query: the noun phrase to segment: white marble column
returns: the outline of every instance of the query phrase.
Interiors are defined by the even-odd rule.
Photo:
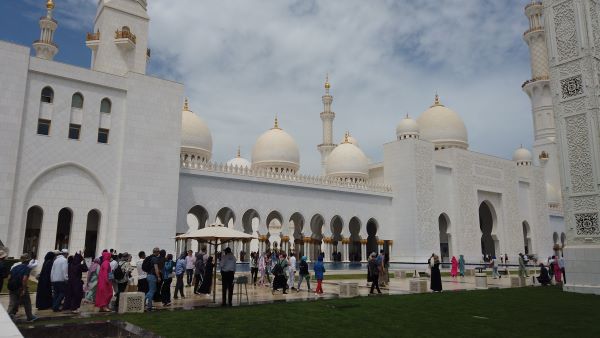
[[[349,262],[349,243],[344,243],[342,244],[343,248],[343,261],[345,262]]]
[[[47,252],[55,249],[56,236],[58,215],[58,209],[56,208],[43,207],[44,214],[41,227],[40,234],[38,253],[38,259],[43,257]]]
[[[362,241],[361,242],[361,261],[366,263],[368,255],[366,245],[367,244]]]

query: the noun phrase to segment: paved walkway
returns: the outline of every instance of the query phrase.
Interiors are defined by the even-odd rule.
[[[262,304],[277,302],[287,302],[339,298],[339,282],[358,282],[360,296],[368,296],[369,290],[365,279],[357,280],[328,280],[326,275],[323,286],[325,294],[318,296],[305,290],[298,291],[288,290],[288,294],[283,294],[279,291],[272,295],[271,288],[251,285],[247,286],[249,302],[244,292],[240,300],[236,295],[237,289],[234,289],[233,305]],[[157,310],[178,309],[192,309],[200,307],[220,306],[221,300],[221,290],[219,281],[217,279],[217,303],[212,303],[212,295],[194,295],[191,287],[184,287],[186,298],[173,300],[171,306],[163,307],[161,303],[154,303]],[[96,315],[101,315],[92,304],[83,304],[78,315],[67,312],[54,313],[50,310],[33,310],[36,315],[43,319],[71,317],[88,317]],[[442,277],[444,291],[463,291],[476,289],[475,277],[470,276],[461,278]],[[383,294],[410,294],[409,285],[411,278],[391,278],[388,286],[382,289]],[[510,278],[493,279],[488,276],[488,288],[510,288]],[[8,308],[8,295],[0,295],[0,303]],[[24,313],[21,309],[18,318],[24,320]],[[35,293],[31,293],[32,302],[35,306]],[[532,284],[531,276],[527,281],[528,285]],[[311,286],[314,290],[316,283],[311,281]]]

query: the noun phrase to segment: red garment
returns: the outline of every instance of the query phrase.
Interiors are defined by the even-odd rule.
[[[99,274],[98,279],[96,297],[95,303],[96,307],[107,307],[111,300],[113,295],[113,291],[112,284],[108,277],[110,270],[111,272],[110,261],[111,256],[109,252],[103,252],[102,255],[103,260],[101,265]]]
[[[561,270],[558,263],[558,259],[555,259],[555,260],[552,265],[553,265],[554,273],[555,282],[562,283]]]
[[[452,277],[456,277],[458,273],[458,262],[455,256],[453,256],[451,260],[451,275]]]
[[[315,292],[318,294],[322,294],[323,293],[322,284],[322,280],[317,280],[317,287]]]

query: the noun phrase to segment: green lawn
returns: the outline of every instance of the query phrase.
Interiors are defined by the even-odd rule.
[[[28,280],[28,288],[31,293],[35,292],[37,288],[37,282],[31,281],[33,280]],[[3,286],[1,291],[0,289],[0,294],[8,294],[9,292],[8,287],[7,289],[8,279],[7,277],[4,281]]]
[[[439,294],[421,294],[397,296],[383,296],[260,305],[229,308],[205,308],[187,311],[160,311],[144,314],[113,316],[100,318],[125,320],[166,337],[309,337],[314,338],[345,337],[545,337],[600,337],[600,297],[562,292],[559,288],[528,287],[515,289],[457,292],[446,292]],[[56,321],[46,321],[36,325],[48,324]]]

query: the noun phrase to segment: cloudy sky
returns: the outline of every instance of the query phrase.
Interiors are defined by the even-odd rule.
[[[403,1],[363,0],[149,0],[151,61],[148,73],[184,83],[192,109],[208,123],[213,135],[213,159],[223,162],[234,156],[238,145],[242,147],[242,155],[249,158],[256,137],[272,126],[275,114],[279,116],[280,126],[296,139],[301,151],[301,172],[315,174],[320,172],[320,156],[316,148],[322,137],[320,116],[325,74],[329,72],[336,117],[334,124],[334,140],[340,141],[348,129],[374,163],[382,160],[382,145],[395,139],[395,126],[406,113],[415,118],[431,104],[436,90],[445,105],[458,112],[466,122],[471,150],[508,158],[521,143],[528,148],[532,143],[532,124],[529,99],[520,89],[521,83],[530,78],[528,48],[521,38],[528,25],[522,9],[529,0],[409,0]],[[83,45],[86,31],[92,31],[96,0],[56,0],[55,17],[59,23],[56,40],[61,49],[55,60],[89,67],[90,51]],[[39,36],[37,20],[43,13],[45,0],[1,0],[0,5],[0,39],[28,45]]]

